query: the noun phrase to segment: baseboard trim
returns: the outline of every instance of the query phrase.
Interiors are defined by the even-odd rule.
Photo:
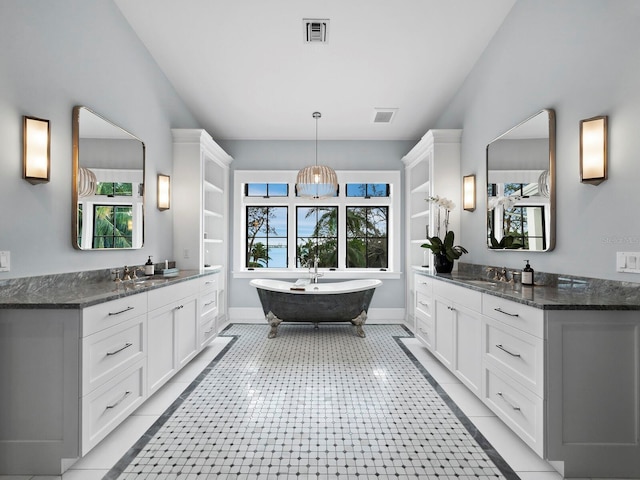
[[[368,312],[367,324],[371,324],[405,324],[405,308],[371,308]],[[265,322],[264,314],[261,308],[257,307],[229,307],[229,323],[250,323]]]

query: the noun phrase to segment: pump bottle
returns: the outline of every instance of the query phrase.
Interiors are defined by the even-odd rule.
[[[526,264],[526,265],[522,272],[522,279],[521,281],[523,285],[531,285],[531,287],[534,283],[534,271],[531,267],[529,261],[530,260],[525,260]]]
[[[145,275],[150,276],[154,275],[154,265],[151,259],[151,257],[150,255],[144,267]]]

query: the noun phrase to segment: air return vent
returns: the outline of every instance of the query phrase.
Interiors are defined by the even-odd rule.
[[[374,110],[373,123],[384,124],[391,123],[398,109],[396,108],[375,108]]]
[[[304,39],[305,43],[327,43],[328,39],[329,19],[303,19],[304,35]]]

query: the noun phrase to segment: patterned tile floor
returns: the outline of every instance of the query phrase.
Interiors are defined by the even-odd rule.
[[[369,325],[365,339],[357,337],[351,325],[323,325],[318,330],[309,325],[285,325],[276,339],[266,340],[264,325],[235,324],[222,334],[236,337],[104,478],[144,480],[253,478],[278,479],[408,479],[412,478],[445,480],[498,479],[514,480],[519,478],[397,338],[412,335],[399,325]]]

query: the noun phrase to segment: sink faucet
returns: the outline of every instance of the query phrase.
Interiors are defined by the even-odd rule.
[[[130,271],[130,269],[125,264],[123,271],[123,276],[122,281],[127,281],[131,280]]]
[[[493,280],[501,282],[508,282],[507,274],[507,270],[505,266],[500,269],[490,267],[486,269],[488,273],[493,273],[494,275]]]
[[[323,273],[318,273],[318,269],[319,257],[315,255],[313,263],[313,272],[311,272],[311,262],[309,262],[309,273],[312,283],[318,283],[318,277],[320,277],[324,275]]]

